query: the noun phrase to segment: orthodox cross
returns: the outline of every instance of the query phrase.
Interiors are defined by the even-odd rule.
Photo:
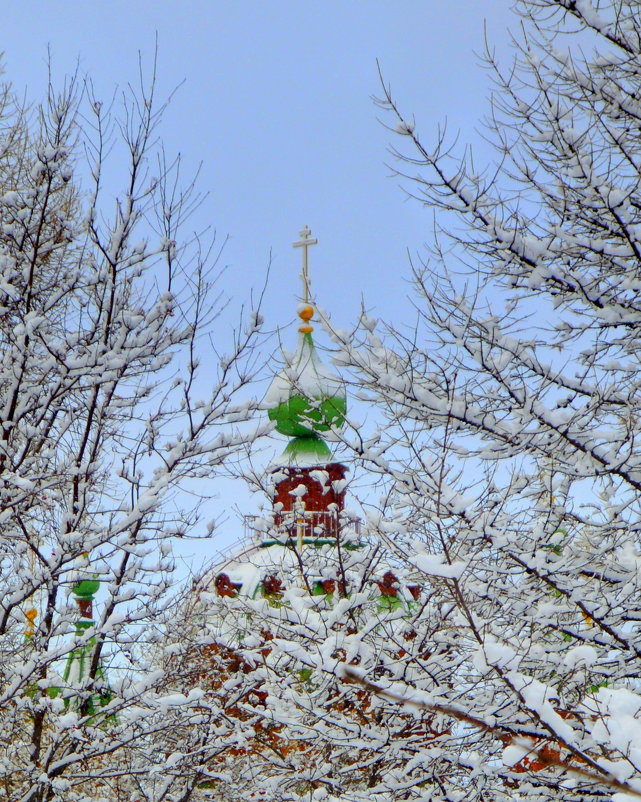
[[[310,285],[308,273],[308,248],[317,244],[318,240],[311,237],[311,231],[307,225],[299,233],[300,241],[293,243],[293,248],[303,248],[303,260],[301,276],[303,287],[303,300],[307,305],[310,300]]]

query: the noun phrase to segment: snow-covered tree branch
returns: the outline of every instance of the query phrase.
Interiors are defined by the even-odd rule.
[[[487,57],[497,83],[484,133],[496,149],[496,163],[480,172],[470,149],[461,154],[442,131],[433,146],[397,105],[387,84],[381,102],[401,138],[397,155],[407,192],[436,213],[435,245],[429,261],[414,264],[416,328],[385,327],[364,317],[361,342],[336,335],[342,365],[354,371],[360,390],[376,403],[385,423],[375,435],[353,444],[385,489],[380,537],[442,595],[455,633],[451,647],[458,657],[449,688],[428,679],[427,664],[415,663],[433,710],[458,710],[458,749],[443,745],[455,765],[469,767],[465,781],[454,771],[433,799],[559,798],[572,799],[635,797],[641,790],[640,734],[641,676],[639,629],[641,470],[638,450],[641,389],[638,341],[641,203],[638,85],[641,77],[641,19],[637,3],[551,0],[522,0],[514,63],[506,67]],[[389,684],[398,699],[412,690]],[[390,517],[406,524],[388,530]]]
[[[253,370],[252,355],[258,332],[258,314],[231,336],[217,337],[213,325],[223,303],[216,289],[216,250],[192,235],[185,240],[184,226],[199,197],[194,183],[182,184],[179,160],[169,161],[157,142],[163,106],[154,99],[154,78],[107,108],[94,96],[91,84],[71,77],[59,94],[52,86],[43,105],[22,109],[8,85],[0,97],[0,634],[0,797],[9,800],[176,800],[190,797],[208,756],[220,749],[212,730],[216,706],[197,693],[170,697],[162,673],[152,671],[150,649],[160,640],[171,600],[172,537],[188,534],[198,519],[198,487],[184,485],[200,477],[211,480],[231,454],[247,443],[252,405],[245,391]],[[193,735],[167,760],[168,733],[197,724]],[[113,176],[126,164],[124,189],[118,195]],[[199,371],[199,358],[205,356],[207,371]]]

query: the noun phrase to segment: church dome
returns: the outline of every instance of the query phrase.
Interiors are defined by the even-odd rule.
[[[332,461],[331,450],[320,436],[334,429],[340,429],[345,423],[346,395],[344,386],[340,380],[318,357],[312,337],[312,328],[309,323],[313,315],[312,306],[304,306],[299,314],[305,325],[299,329],[300,337],[297,349],[293,356],[287,359],[285,366],[273,380],[265,398],[269,419],[275,423],[277,432],[292,438],[278,463],[301,466],[324,465]]]
[[[344,387],[338,378],[322,363],[317,354],[311,332],[301,332],[297,350],[286,366],[274,379],[268,391],[265,401],[269,408],[269,418],[276,423],[276,431],[290,437],[312,438],[343,425],[346,408],[346,397]],[[311,310],[310,306],[302,311]]]

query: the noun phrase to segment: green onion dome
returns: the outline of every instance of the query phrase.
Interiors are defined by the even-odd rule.
[[[98,591],[100,587],[100,583],[97,577],[89,569],[89,555],[85,551],[78,559],[76,569],[75,583],[72,586],[71,591],[78,602],[91,602],[94,596]]]
[[[294,355],[285,367],[274,379],[265,399],[268,410],[269,419],[275,422],[277,432],[293,438],[284,454],[293,457],[306,455],[312,462],[325,463],[331,458],[331,452],[319,435],[343,426],[345,422],[346,398],[344,387],[338,378],[320,360],[316,352],[311,334],[312,330],[309,325],[301,327],[298,347]],[[314,312],[310,307],[304,307],[299,315],[307,323]]]
[[[269,419],[276,424],[276,431],[294,439],[288,445],[283,456],[295,462],[301,458],[310,464],[322,464],[331,460],[331,451],[320,435],[335,429],[339,429],[344,425],[346,408],[345,388],[338,378],[320,360],[314,346],[311,326],[305,325],[300,328],[300,338],[296,352],[272,383],[265,399],[268,409]],[[307,325],[313,314],[313,309],[306,305],[299,314]]]
[[[93,579],[89,580],[83,580],[77,583],[71,590],[78,599],[83,600],[91,601],[98,590],[100,586],[100,582],[98,580]]]

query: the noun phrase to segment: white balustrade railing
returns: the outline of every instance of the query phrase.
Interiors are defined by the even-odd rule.
[[[291,511],[275,513],[273,527],[279,539],[295,539],[301,535],[305,538],[335,538],[340,532],[345,531],[358,537],[361,533],[361,519],[333,512],[323,511]],[[254,540],[263,539],[268,535],[269,530],[265,526],[265,519],[255,515],[244,515],[244,522],[245,536]]]

